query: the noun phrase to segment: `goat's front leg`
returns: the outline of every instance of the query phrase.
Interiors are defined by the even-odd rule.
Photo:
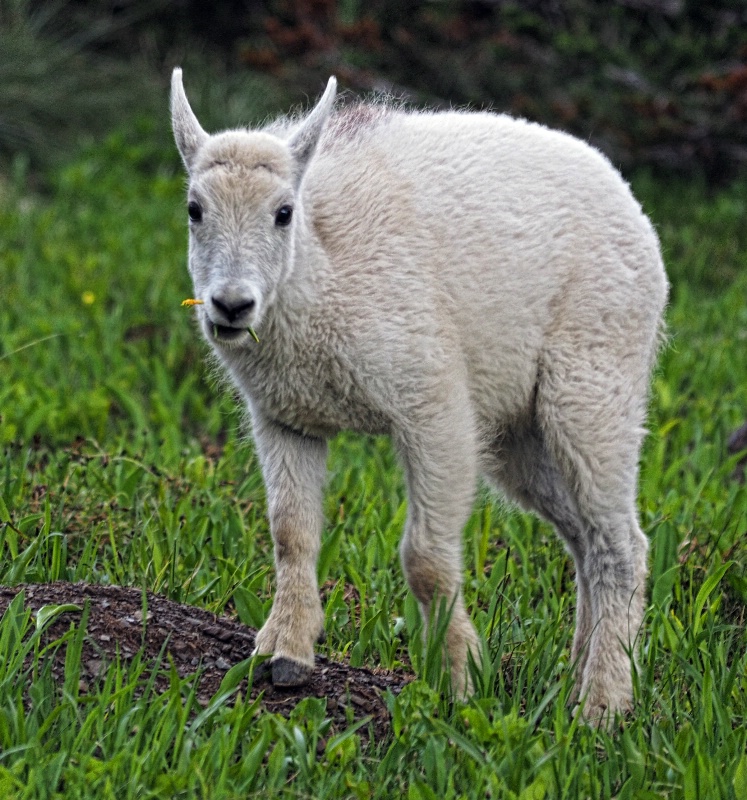
[[[273,683],[282,686],[300,685],[308,681],[314,666],[314,644],[323,632],[324,615],[319,597],[316,571],[322,525],[322,491],[326,469],[327,443],[323,440],[301,435],[254,414],[253,422],[254,435],[265,481],[270,524],[274,547],[277,588],[270,616],[256,637],[255,654],[272,654],[271,669]]]
[[[396,435],[405,468],[408,492],[408,516],[400,550],[403,567],[409,586],[419,601],[426,625],[433,610],[438,610],[442,598],[452,610],[445,641],[454,693],[461,700],[473,691],[468,670],[469,653],[479,665],[480,654],[479,639],[465,607],[462,595],[462,530],[471,510],[476,480],[476,446],[466,388],[455,383],[445,403],[428,405],[419,419],[411,420],[409,426]]]

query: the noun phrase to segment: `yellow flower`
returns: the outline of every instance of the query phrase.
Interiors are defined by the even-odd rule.
[[[92,305],[95,301],[95,294],[91,291],[86,291],[82,293],[81,298],[82,302],[86,305]]]
[[[200,299],[186,299],[182,301],[181,306],[191,306],[200,305],[204,304],[204,301]]]

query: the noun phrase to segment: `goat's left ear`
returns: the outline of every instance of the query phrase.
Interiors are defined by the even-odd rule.
[[[288,142],[294,161],[294,175],[297,186],[299,184],[321,137],[326,122],[335,103],[337,82],[335,77],[330,77],[325,92],[315,107],[303,121],[298,129],[293,132]]]

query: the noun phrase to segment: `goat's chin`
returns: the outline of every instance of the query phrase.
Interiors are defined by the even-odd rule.
[[[237,350],[244,347],[250,339],[249,333],[244,333],[244,335],[229,339],[217,339],[212,336],[208,338],[212,347],[224,351],[233,350]]]

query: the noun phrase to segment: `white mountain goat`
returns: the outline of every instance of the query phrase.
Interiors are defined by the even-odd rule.
[[[247,402],[265,482],[276,564],[277,589],[271,614],[256,638],[256,653],[272,654],[272,681],[283,686],[308,681],[324,619],[316,579],[328,439],[343,429],[391,436],[403,462],[409,502],[400,558],[409,584],[425,614],[438,597],[454,604],[445,642],[456,692],[469,694],[468,650],[480,664],[479,642],[462,600],[461,532],[473,504],[478,472],[509,497],[553,523],[575,561],[578,601],[572,657],[577,666],[577,694],[589,719],[629,708],[632,697],[630,651],[643,618],[648,544],[636,517],[636,487],[650,373],[656,353],[668,288],[656,234],[620,175],[600,153],[575,138],[526,122],[488,113],[403,111],[380,104],[360,104],[335,112],[335,78],[305,118],[281,120],[261,130],[233,130],[210,136],[200,126],[183,91],[181,69],[173,72],[171,109],[176,142],[188,172],[189,260],[201,330]]]

